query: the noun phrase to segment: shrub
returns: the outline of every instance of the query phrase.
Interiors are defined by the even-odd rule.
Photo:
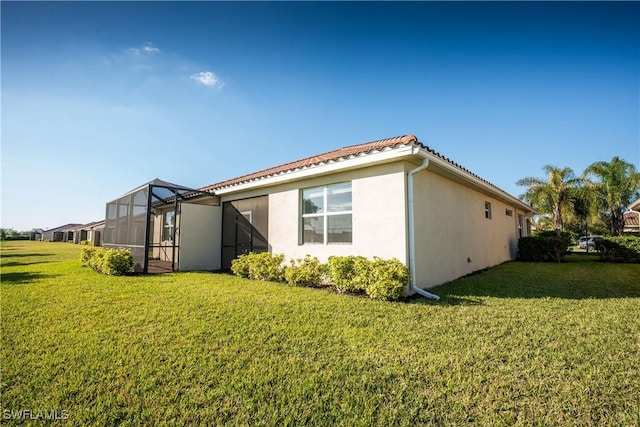
[[[104,252],[102,262],[101,271],[103,274],[117,276],[123,275],[132,271],[134,262],[133,257],[130,251],[126,249],[108,249],[102,251]]]
[[[548,261],[561,262],[566,254],[571,241],[570,236],[556,235],[554,231],[552,235],[543,235],[523,237],[518,240],[518,249],[519,259],[523,261],[543,262]]]
[[[640,237],[632,236],[616,236],[614,237],[599,238],[595,240],[595,247],[599,254],[601,260],[612,262],[627,262],[640,263]]]
[[[367,295],[374,299],[387,300],[396,300],[401,297],[409,280],[409,271],[407,266],[394,258],[387,260],[376,258],[371,264],[371,269],[369,275],[369,282],[366,291]]]
[[[359,262],[359,267],[362,268],[367,259],[360,256],[331,256],[328,260],[329,273],[331,282],[339,292],[361,292],[365,290],[366,284],[355,280],[357,275],[356,268],[356,262]]]
[[[87,266],[98,272],[102,273],[102,266],[104,255],[105,250],[95,250],[97,251],[93,251],[90,257],[87,262]]]
[[[402,296],[409,279],[409,271],[406,265],[395,259],[386,260],[376,257],[373,261],[361,256],[350,256],[346,257],[330,257],[329,262],[332,282],[339,291],[364,292],[371,298],[383,300],[396,300]]]
[[[316,257],[311,257],[307,254],[304,259],[299,259],[295,261],[291,260],[291,265],[286,268],[284,272],[285,281],[290,285],[297,286],[305,286],[316,287],[320,286],[323,274],[323,268],[319,261]]]
[[[237,258],[232,261],[231,266],[231,270],[234,275],[245,278],[249,278],[249,265],[251,258],[248,256],[251,254],[242,254]]]
[[[95,256],[96,249],[93,247],[83,247],[81,250],[80,256],[80,260],[82,264],[82,265],[90,267],[89,262],[92,257]]]
[[[90,242],[87,240],[81,240],[80,243],[80,245],[89,245]]]
[[[125,249],[103,249],[92,247],[83,247],[80,256],[81,263],[102,274],[118,276],[131,272],[133,268],[133,257],[129,250]]]
[[[242,277],[258,280],[282,282],[284,279],[284,273],[282,265],[285,256],[281,254],[273,255],[268,252],[263,252],[259,253],[250,253],[242,255],[232,262],[231,270],[235,274]]]

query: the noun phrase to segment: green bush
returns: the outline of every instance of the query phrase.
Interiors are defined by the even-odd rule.
[[[102,261],[102,266],[101,270],[103,274],[117,276],[123,275],[127,273],[132,272],[134,263],[132,253],[126,249],[108,249],[104,251],[104,255]]]
[[[231,270],[234,275],[245,278],[249,278],[249,265],[251,261],[250,254],[243,254],[231,261]]]
[[[534,236],[523,237],[518,240],[518,256],[521,261],[546,262],[550,261],[557,262],[561,262],[565,256],[571,243],[571,238],[567,235],[556,235],[554,231],[552,235],[541,234]]]
[[[346,257],[330,257],[329,262],[332,283],[339,291],[364,292],[371,298],[383,300],[396,300],[402,296],[409,279],[409,271],[406,265],[395,259],[386,260],[376,257],[373,261],[361,256],[350,256]]]
[[[321,264],[317,258],[307,255],[304,259],[292,260],[289,266],[283,269],[284,254],[273,255],[267,252],[243,254],[231,263],[231,271],[238,276],[256,280],[283,282],[296,286],[320,286],[325,275],[330,276],[331,282],[339,292],[363,292],[371,298],[383,300],[397,300],[402,296],[409,279],[409,271],[406,265],[394,258],[389,260],[377,258],[370,260],[362,256],[330,257],[328,265]]]
[[[291,265],[286,268],[284,272],[285,281],[290,285],[297,286],[319,287],[321,283],[324,270],[322,265],[317,258],[306,255],[304,259],[292,260]]]
[[[263,252],[259,253],[250,253],[242,255],[232,262],[231,271],[238,276],[258,280],[280,282],[284,281],[284,270],[282,264],[284,260],[284,255],[280,254],[274,255],[268,252]]]
[[[87,240],[81,240],[80,243],[80,245],[85,245],[85,246],[90,244],[91,243]]]
[[[117,276],[126,274],[133,270],[133,257],[129,250],[125,249],[104,249],[93,247],[83,247],[81,251],[80,258],[81,263],[103,274]]]
[[[89,259],[87,263],[88,266],[94,270],[101,273],[102,271],[102,267],[104,255],[105,250],[95,250]]]
[[[595,247],[599,254],[601,260],[612,262],[625,262],[640,263],[640,237],[634,236],[617,236],[613,237],[609,237],[597,238],[595,241]]]
[[[83,266],[89,266],[89,261],[95,254],[96,249],[93,247],[82,247],[80,255],[80,260]]]
[[[401,297],[409,280],[409,271],[407,266],[394,258],[387,260],[376,258],[372,263],[369,278],[369,282],[366,288],[366,294],[372,298],[383,300],[396,300]]]
[[[361,256],[331,256],[328,260],[329,273],[331,282],[339,292],[361,292],[365,291],[366,283],[361,283],[356,280],[357,273],[356,270],[356,262],[361,269],[366,263],[367,259]]]

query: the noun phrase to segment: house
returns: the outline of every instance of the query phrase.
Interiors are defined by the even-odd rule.
[[[154,242],[181,241],[171,249],[175,269],[175,250],[181,251],[187,240],[186,225],[208,235],[207,239],[219,241],[219,246],[210,246],[210,264],[228,270],[233,259],[244,253],[263,251],[285,254],[287,258],[301,258],[308,254],[325,262],[331,255],[359,255],[367,257],[397,258],[410,268],[412,279],[407,294],[421,291],[476,271],[517,258],[517,238],[530,235],[532,208],[526,204],[421,143],[412,134],[342,148],[193,190],[176,191],[173,197],[155,200],[154,212],[146,222],[155,224],[152,233]],[[205,199],[208,211],[198,220],[185,218],[186,208],[199,198]],[[198,233],[190,232],[190,239],[202,240]],[[112,206],[113,217],[119,208]],[[105,227],[105,247],[108,239]],[[166,253],[159,260],[168,258]]]
[[[91,243],[94,246],[101,246],[101,237],[104,226],[105,220],[96,221],[81,225],[76,228],[73,239],[74,243],[78,244],[84,241]]]
[[[628,211],[624,213],[624,224],[623,233],[640,233],[640,212],[634,211]]]
[[[51,229],[43,231],[41,239],[44,241],[59,242],[57,241],[66,242],[73,241],[76,228],[82,224],[72,223]]]
[[[44,230],[39,228],[35,228],[30,232],[30,236],[29,240],[34,241],[41,241]]]
[[[639,199],[629,205],[629,210],[624,213],[624,233],[640,233],[640,199]]]

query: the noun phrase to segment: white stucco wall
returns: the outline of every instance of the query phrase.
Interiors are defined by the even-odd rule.
[[[254,191],[231,194],[223,196],[223,202],[261,195],[269,193],[269,242],[272,253],[283,253],[288,258],[302,258],[307,254],[318,258],[325,263],[330,255],[359,255],[370,257],[397,258],[403,262],[407,260],[406,249],[405,180],[403,163],[395,162],[303,180]],[[352,181],[352,197],[353,209],[352,218],[353,236],[351,244],[342,243],[326,244],[300,244],[300,189]]]
[[[429,288],[468,274],[515,258],[517,253],[517,216],[525,213],[505,203],[436,174],[427,169],[415,175],[414,180],[415,208],[416,268],[416,284],[421,288]],[[491,202],[491,219],[485,218],[485,202]],[[514,215],[507,217],[505,209],[510,209]],[[526,222],[523,233],[526,234]]]

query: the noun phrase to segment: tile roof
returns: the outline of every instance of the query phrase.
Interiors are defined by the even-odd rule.
[[[638,212],[627,212],[625,213],[624,214],[624,223],[625,227],[633,226],[638,227],[640,224],[640,213]]]
[[[276,175],[326,163],[330,163],[377,151],[394,148],[400,145],[409,145],[413,143],[417,143],[417,138],[413,135],[402,136],[384,139],[357,145],[349,146],[334,150],[321,154],[294,161],[288,163],[217,183],[209,185],[199,189],[205,191],[209,191],[232,186]]]
[[[492,187],[502,192],[499,188],[432,149],[419,142],[416,136],[410,134],[408,135],[394,137],[356,145],[349,146],[284,164],[213,184],[200,188],[203,191],[215,191],[215,190],[233,186],[310,167],[345,160],[374,152],[379,152],[395,148],[402,145],[406,146],[413,145],[424,149],[435,156],[454,166],[458,169]]]
[[[69,223],[71,224],[66,224],[62,226],[56,227],[52,229],[44,230],[44,232],[55,232],[70,231],[81,225],[82,224],[73,223]]]

